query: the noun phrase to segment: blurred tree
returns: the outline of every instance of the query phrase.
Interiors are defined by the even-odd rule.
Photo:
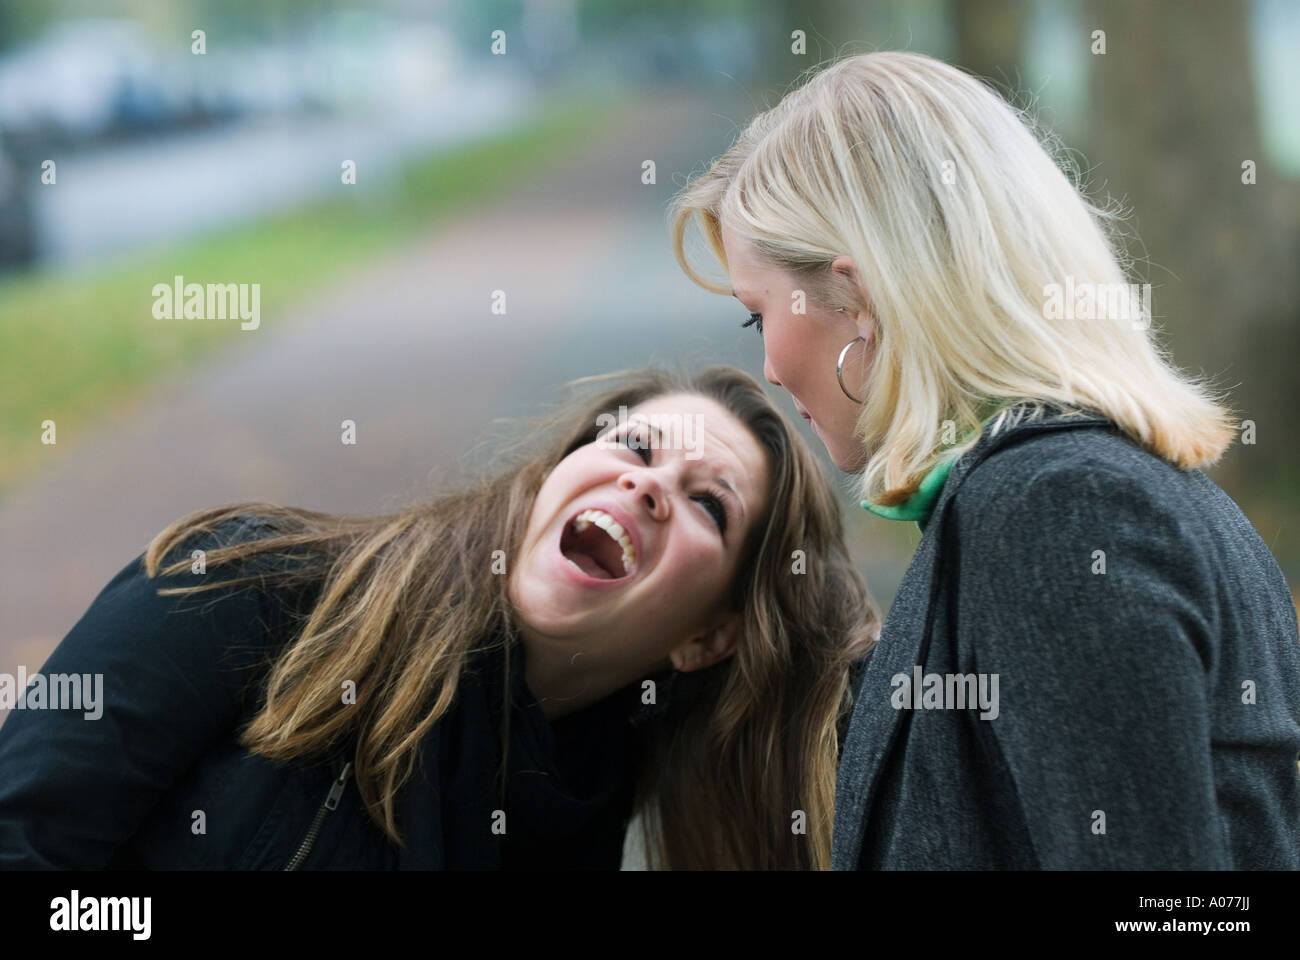
[[[0,6],[0,52],[6,52],[34,39],[55,16],[55,12],[46,2],[33,0],[5,0]]]
[[[954,25],[957,61],[964,69],[990,80],[1005,95],[1018,88],[1025,19],[1028,15],[1028,4],[1020,0],[950,0],[951,17]]]
[[[1267,542],[1281,526],[1290,532],[1276,552],[1297,561],[1300,453],[1288,430],[1300,396],[1292,365],[1300,350],[1300,276],[1294,268],[1300,253],[1300,185],[1270,167],[1261,145],[1248,32],[1250,5],[1246,0],[1155,0],[1145,3],[1086,0],[1081,44],[1090,44],[1093,30],[1105,30],[1106,53],[1092,56],[1091,87],[1093,106],[1087,154],[1095,183],[1131,206],[1142,245],[1128,244],[1144,280],[1152,282],[1156,324],[1164,324],[1177,361],[1184,367],[1201,368],[1232,392],[1231,401],[1242,417],[1257,421],[1259,434],[1255,447],[1234,446],[1220,471],[1219,482],[1251,502],[1248,511]],[[1255,163],[1255,184],[1243,184],[1243,162]]]
[[[869,19],[871,11],[864,11],[853,5],[834,0],[784,0],[779,5],[778,25],[782,32],[782,41],[788,54],[791,41],[790,36],[795,29],[803,30],[806,36],[807,54],[796,59],[795,74],[808,67],[839,54],[843,45],[857,37],[865,14]]]

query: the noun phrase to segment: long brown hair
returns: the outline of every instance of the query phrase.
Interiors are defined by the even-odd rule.
[[[765,451],[770,467],[770,510],[749,532],[730,602],[743,613],[744,629],[734,657],[678,679],[671,704],[648,721],[637,793],[649,866],[660,869],[825,869],[829,856],[838,750],[837,724],[850,707],[847,666],[867,653],[879,634],[879,616],[845,547],[835,492],[812,453],[750,375],[721,365],[690,375],[653,368],[575,381],[571,401],[531,426],[531,441],[516,445],[507,462],[458,491],[383,516],[347,517],[262,503],[244,503],[198,511],[173,523],[155,537],[144,554],[149,576],[169,576],[189,567],[189,558],[159,568],[175,546],[238,516],[256,515],[275,529],[273,535],[213,549],[205,558],[211,567],[260,555],[293,557],[295,561],[236,580],[158,591],[164,595],[208,590],[248,580],[320,583],[320,592],[298,634],[269,669],[264,704],[239,739],[253,753],[280,761],[310,755],[355,736],[355,778],[369,814],[394,842],[403,844],[394,813],[396,794],[412,773],[420,740],[453,702],[461,672],[472,654],[495,642],[511,650],[519,636],[504,577],[488,573],[496,556],[514,557],[544,478],[563,458],[598,436],[602,416],[668,394],[695,394],[717,401],[745,425]],[[355,684],[355,704],[340,710],[341,691],[348,680]],[[503,758],[508,739],[503,717]]]

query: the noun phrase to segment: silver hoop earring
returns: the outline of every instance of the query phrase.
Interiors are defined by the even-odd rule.
[[[842,391],[847,397],[855,403],[860,405],[864,402],[850,394],[845,386],[842,375],[842,369],[845,358],[848,352],[854,344],[860,341],[865,342],[865,338],[860,336],[846,344],[838,356],[836,372],[838,381]]]

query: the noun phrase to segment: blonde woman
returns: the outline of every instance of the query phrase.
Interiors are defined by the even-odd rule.
[[[923,535],[860,683],[839,772],[833,856],[834,868],[1300,868],[1300,647],[1294,606],[1280,568],[1241,510],[1199,469],[1216,462],[1233,438],[1234,417],[1206,387],[1181,375],[1163,355],[1105,228],[1111,214],[1089,204],[1012,107],[971,75],[922,54],[880,52],[839,60],[750,122],[735,144],[676,198],[672,220],[677,259],[695,282],[738,299],[765,342],[765,377],[786,389],[841,469],[859,475],[861,506],[882,516],[919,523]],[[697,223],[729,282],[711,281],[693,265],[685,245],[689,224]]]
[[[849,664],[863,656],[878,632],[872,605],[845,548],[833,490],[809,449],[750,375],[720,366],[687,377],[653,370],[597,379],[532,434],[537,445],[473,487],[382,517],[346,517],[257,503],[207,509],[174,522],[114,578],[48,660],[45,674],[103,676],[102,716],[59,710],[16,711],[0,729],[0,867],[198,869],[618,869],[628,820],[640,811],[650,867],[815,870],[828,865],[840,721],[847,718]],[[795,550],[807,553],[800,570],[791,571]]]

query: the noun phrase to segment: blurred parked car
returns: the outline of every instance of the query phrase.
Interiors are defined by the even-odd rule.
[[[0,271],[28,262],[33,258],[35,250],[29,192],[21,179],[26,176],[39,177],[39,171],[23,169],[7,146],[2,132],[0,132]]]
[[[0,60],[0,125],[16,136],[53,143],[76,143],[100,137],[122,126],[157,126],[169,120],[172,109],[157,72],[155,46],[139,26],[128,21],[87,19],[55,23],[40,39]]]

